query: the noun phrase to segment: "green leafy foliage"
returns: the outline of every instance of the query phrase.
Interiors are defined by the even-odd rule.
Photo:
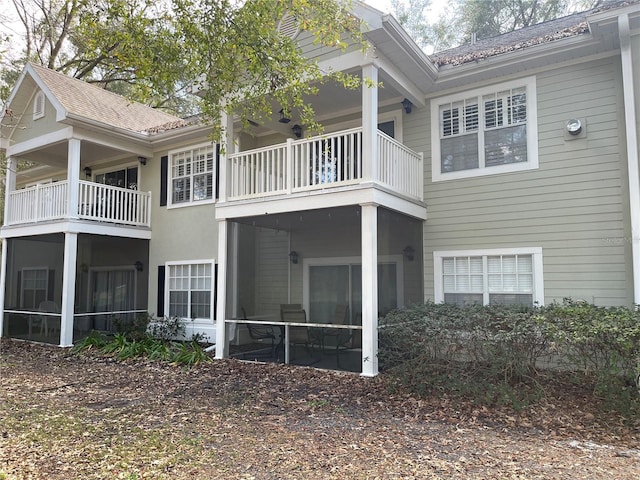
[[[542,376],[568,378],[586,385],[593,385],[593,391],[615,409],[640,408],[635,382],[640,362],[640,312],[622,307],[600,307],[566,299],[562,304],[553,304],[546,307],[455,305],[429,303],[389,314],[380,325],[380,366],[417,393],[425,394],[437,390],[472,396],[482,403],[508,403],[517,407],[533,402],[544,393],[539,381]]]
[[[151,323],[146,315],[139,318],[131,324],[125,324],[123,330],[111,336],[95,331],[74,345],[72,352],[78,354],[89,351],[95,351],[105,355],[112,356],[119,360],[125,360],[138,357],[145,357],[151,360],[165,361],[176,364],[193,365],[200,363],[211,361],[211,358],[201,345],[208,340],[204,335],[194,335],[190,341],[177,341],[176,338],[184,338],[186,328],[183,320],[175,317],[161,319]]]

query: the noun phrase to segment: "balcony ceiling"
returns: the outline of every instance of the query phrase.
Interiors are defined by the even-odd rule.
[[[66,169],[68,153],[68,143],[67,141],[53,144],[20,155],[19,160],[24,160],[50,167],[55,170]],[[127,151],[96,144],[84,140],[81,144],[81,161],[82,165],[92,165],[101,161],[118,158],[127,155],[131,154]]]

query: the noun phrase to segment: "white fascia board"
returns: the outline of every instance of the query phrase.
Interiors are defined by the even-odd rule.
[[[45,95],[47,99],[53,106],[56,111],[56,120],[60,121],[64,120],[67,116],[67,111],[64,107],[55,96],[49,89],[39,76],[36,71],[32,68],[31,64],[27,64],[25,68],[25,72],[28,72],[35,82],[38,87]]]
[[[393,87],[402,92],[404,92],[404,96],[410,100],[415,106],[426,107],[425,95],[396,65],[392,63],[385,57],[382,54],[378,53],[378,57],[374,64],[387,73],[392,80]]]
[[[12,238],[59,233],[80,233],[98,235],[113,236],[126,238],[150,240],[152,231],[148,229],[123,225],[116,225],[84,220],[62,220],[56,221],[37,222],[21,225],[6,226],[0,229],[0,239]]]
[[[438,69],[429,58],[425,52],[416,44],[395,18],[388,14],[383,16],[382,23],[385,31],[389,34],[399,47],[401,47],[421,68],[428,77],[434,80],[438,77]]]
[[[11,146],[7,147],[6,154],[8,156],[16,156],[40,149],[47,146],[65,141],[67,141],[73,137],[73,128],[69,126],[53,132],[43,135],[34,138],[23,142],[17,143]]]

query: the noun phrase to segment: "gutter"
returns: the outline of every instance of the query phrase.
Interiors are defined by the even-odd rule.
[[[640,178],[638,150],[638,141],[636,129],[637,122],[636,109],[636,97],[634,88],[633,65],[633,54],[631,44],[631,36],[628,12],[618,16],[618,27],[620,42],[624,104],[629,192],[631,235],[633,290],[633,299],[636,306],[640,306]]]

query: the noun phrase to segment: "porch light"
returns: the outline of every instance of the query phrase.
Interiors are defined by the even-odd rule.
[[[86,177],[89,178],[90,178],[92,174],[92,170],[89,166],[85,166],[87,167],[84,167],[84,172]]]
[[[292,127],[292,130],[297,139],[301,138],[302,134],[302,127],[299,125],[297,124]]]
[[[147,158],[142,156],[139,156],[138,159],[139,163],[143,166],[145,166],[147,162]]]
[[[409,261],[413,261],[415,252],[413,248],[412,247],[408,245],[403,250],[403,254],[405,258]]]
[[[298,262],[298,253],[295,251],[291,251],[289,254],[290,260],[292,264],[297,264]]]
[[[412,103],[409,99],[405,98],[404,98],[402,102],[401,102],[404,109],[407,114],[410,114],[412,111]]]
[[[136,261],[134,265],[137,272],[142,272],[143,270],[143,264],[140,260]]]
[[[282,108],[279,112],[280,116],[279,122],[285,124],[290,122],[292,120],[286,116],[283,109]]]

